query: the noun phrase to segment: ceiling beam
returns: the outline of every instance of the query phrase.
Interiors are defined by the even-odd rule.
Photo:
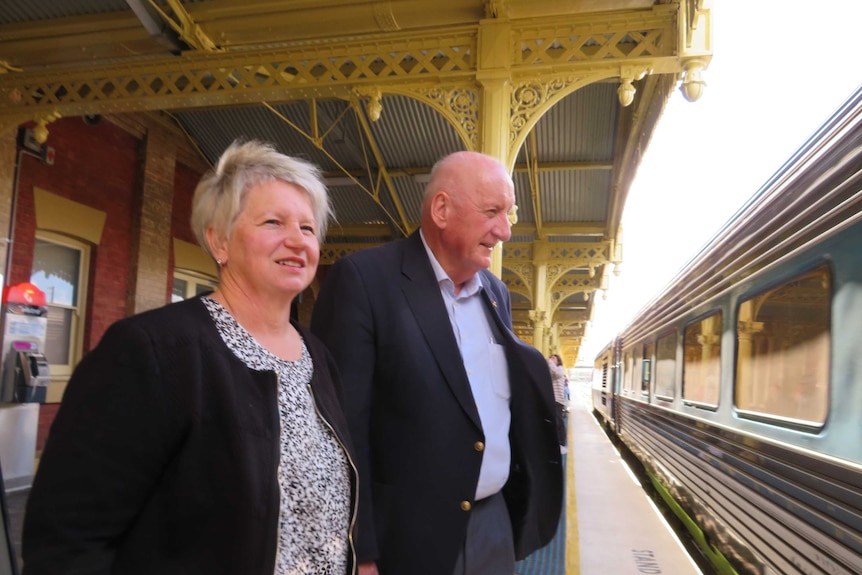
[[[178,0],[166,0],[171,10],[171,14],[166,13],[156,3],[146,0],[150,6],[160,17],[182,40],[185,44],[194,49],[213,52],[223,50],[201,27]],[[126,0],[132,6],[139,5],[143,0]]]
[[[536,169],[537,173],[550,172],[588,170],[614,170],[613,162],[579,161],[573,162],[552,162],[538,163]],[[393,177],[418,176],[429,175],[433,166],[423,166],[419,167],[408,167],[400,168],[391,166],[388,170],[389,175]],[[366,175],[365,170],[349,170],[345,172],[326,172],[323,177],[340,177],[346,175],[352,176],[358,178]],[[514,168],[514,173],[525,173],[529,171],[527,164],[517,164]]]
[[[338,238],[349,237],[391,237],[392,233],[392,229],[388,224],[382,223],[340,224],[334,221],[327,229],[327,237],[337,242]]]
[[[606,233],[605,222],[584,222],[550,223],[543,223],[543,229],[546,236],[587,236],[602,237]],[[519,222],[512,227],[512,236],[537,235],[536,225],[530,223],[521,223]]]
[[[575,162],[551,162],[537,163],[535,170],[540,173],[545,172],[552,172],[574,170],[613,170],[614,164],[610,161],[605,162],[587,161],[577,161]],[[527,164],[516,164],[513,172],[518,173],[529,172],[530,168]]]
[[[544,240],[546,236],[543,228],[541,191],[537,168],[538,162],[538,155],[536,129],[530,131],[528,138],[527,152],[530,195],[531,198],[535,225],[536,235],[540,240]]]

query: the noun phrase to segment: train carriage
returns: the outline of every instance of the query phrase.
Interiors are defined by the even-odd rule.
[[[862,92],[859,88],[718,233],[596,358],[592,400],[596,415],[642,463],[655,487],[677,512],[721,573],[827,575],[862,573]]]

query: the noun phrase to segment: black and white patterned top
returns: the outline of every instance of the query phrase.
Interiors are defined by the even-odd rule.
[[[272,354],[257,342],[220,303],[204,296],[203,300],[226,346],[251,369],[276,371],[279,383],[278,400],[281,430],[281,451],[278,474],[281,492],[278,544],[275,575],[346,575],[349,548],[348,537],[350,514],[350,483],[348,463],[345,453],[330,427],[317,412],[309,387],[314,367],[304,340],[299,361],[286,361]]]

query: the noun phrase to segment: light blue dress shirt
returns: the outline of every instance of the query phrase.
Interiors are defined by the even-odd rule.
[[[458,344],[485,435],[482,463],[475,498],[479,500],[498,492],[508,479],[511,457],[509,430],[511,418],[510,405],[511,392],[504,346],[495,338],[489,322],[494,321],[482,300],[480,292],[483,288],[480,276],[476,275],[467,282],[456,296],[454,283],[443,269],[428,246],[420,229],[420,235],[440,287],[455,337]]]

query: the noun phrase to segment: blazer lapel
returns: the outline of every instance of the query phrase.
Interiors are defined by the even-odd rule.
[[[402,263],[401,287],[410,308],[444,377],[452,392],[464,410],[475,424],[481,429],[481,423],[460,353],[437,281],[420,237],[418,231],[406,240]]]

